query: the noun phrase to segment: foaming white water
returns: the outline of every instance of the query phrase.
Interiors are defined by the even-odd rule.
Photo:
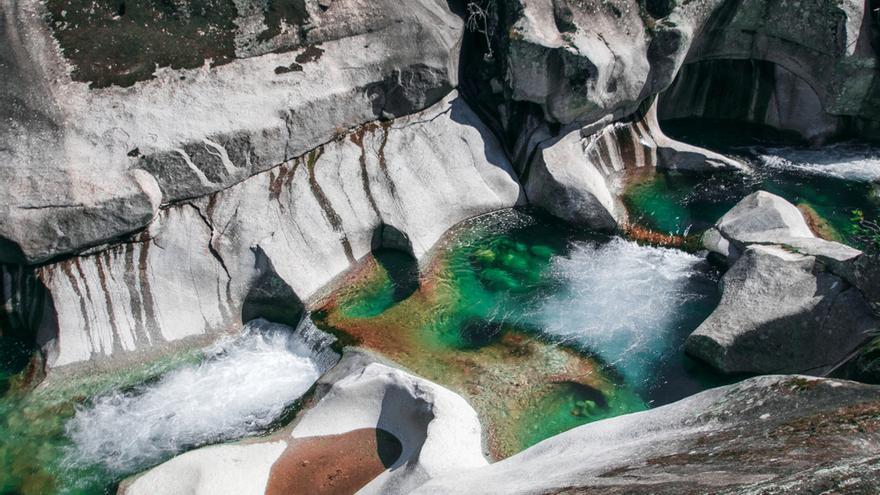
[[[842,179],[857,181],[880,181],[880,148],[866,145],[850,144],[838,144],[815,149],[788,147],[783,147],[752,149],[756,157],[766,166],[776,168],[834,177]]]
[[[617,237],[604,244],[576,243],[568,256],[554,258],[553,265],[554,277],[562,283],[563,288],[548,299],[540,310],[540,324],[546,333],[556,340],[588,349],[616,367],[632,385],[650,382],[654,366],[677,349],[683,339],[681,333],[692,329],[694,314],[699,318],[704,315],[693,306],[715,303],[715,284],[699,268],[703,258],[678,250],[644,246]]]
[[[282,415],[291,404],[309,389],[318,378],[335,360],[335,353],[326,347],[333,338],[308,325],[309,319],[295,331],[287,326],[256,320],[247,324],[239,337],[228,339],[207,350],[207,357],[203,362],[173,370],[156,381],[129,391],[119,391],[95,398],[79,408],[67,425],[67,434],[73,443],[66,456],[66,464],[71,467],[102,466],[110,472],[122,475],[138,471],[191,447],[239,438],[267,428]]]

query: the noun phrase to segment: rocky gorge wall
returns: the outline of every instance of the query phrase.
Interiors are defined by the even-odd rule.
[[[307,300],[356,260],[392,239],[383,239],[383,230],[390,228],[406,237],[403,242],[414,255],[421,257],[448,228],[466,218],[521,203],[521,190],[500,148],[464,102],[453,93],[425,112],[346,133],[316,150],[205,198],[162,209],[146,231],[132,240],[95,253],[40,266],[34,272],[54,305],[44,313],[46,366],[59,368],[77,363],[90,366],[115,365],[134,359],[145,360],[166,351],[169,343],[194,345],[211,335],[238,328],[243,321],[275,311],[279,319],[296,322]],[[29,287],[9,277],[14,298]]]
[[[6,0],[2,9],[3,66],[10,75],[1,92],[11,125],[2,132],[0,171],[5,186],[0,208],[0,258],[4,263],[4,318],[37,334],[50,369],[79,364],[114,366],[162,353],[170,343],[195,343],[269,311],[285,321],[296,320],[304,302],[371,249],[388,241],[421,257],[448,227],[471,216],[527,202],[589,228],[616,230],[626,219],[616,195],[618,171],[641,166],[693,169],[738,168],[730,159],[665,138],[656,120],[655,98],[674,81],[682,64],[728,58],[773,63],[809,83],[827,115],[870,119],[877,62],[865,35],[873,29],[861,1],[813,2],[797,12],[811,20],[805,36],[787,16],[794,11],[786,1],[693,1],[657,10],[634,0],[607,2],[481,2],[487,23],[466,32],[467,3],[421,0],[401,9],[395,2],[307,1],[278,19],[245,1],[231,11],[234,37],[209,22],[217,47],[200,40],[187,60],[172,58],[158,33],[164,26],[189,41],[198,30],[179,17],[136,12],[158,30],[135,41],[156,44],[157,59],[113,60],[102,70],[97,54],[77,54],[76,28],[86,33],[123,14],[98,12],[73,29],[52,3]],[[786,22],[765,22],[751,14],[763,10]],[[793,111],[801,101],[791,98],[776,104]],[[152,74],[136,64],[156,64]]]

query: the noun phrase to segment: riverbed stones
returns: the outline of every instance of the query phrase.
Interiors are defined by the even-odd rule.
[[[839,277],[825,271],[815,257],[792,252],[778,246],[753,245],[749,247],[724,276],[721,282],[722,297],[717,309],[686,339],[686,351],[724,373],[788,373],[799,372],[822,375],[839,364],[880,329],[880,321],[873,317],[861,293]]]
[[[872,493],[880,481],[880,388],[853,382],[797,376],[761,376],[733,385],[712,389],[663,407],[581,426],[547,440],[512,457],[484,468],[440,476],[421,486],[414,494],[472,494],[475,487],[487,494],[579,493],[604,494],[670,494],[817,493],[833,487],[845,487],[853,493]]]

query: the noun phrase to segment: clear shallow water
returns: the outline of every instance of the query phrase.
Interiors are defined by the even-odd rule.
[[[163,461],[182,451],[202,445],[235,439],[265,431],[286,415],[297,401],[335,360],[326,336],[309,325],[294,331],[288,327],[257,320],[246,325],[240,336],[227,339],[195,355],[179,356],[156,372],[132,377],[109,377],[106,382],[64,390],[42,390],[20,397],[12,392],[0,402],[0,408],[9,413],[0,422],[0,492],[43,493],[113,493],[119,480]]]
[[[365,261],[314,313],[320,326],[346,340],[378,351],[419,374],[461,393],[475,406],[488,429],[490,454],[503,458],[541,440],[576,426],[681,398],[712,385],[701,366],[686,359],[681,352],[684,339],[717,305],[716,273],[698,256],[675,250],[643,246],[618,238],[597,237],[574,231],[547,218],[509,210],[465,223],[447,236],[422,270],[393,268],[390,252]],[[398,264],[405,264],[405,255],[399,254]]]

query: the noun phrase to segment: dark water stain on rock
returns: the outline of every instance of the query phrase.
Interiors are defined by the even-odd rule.
[[[363,428],[340,434],[291,440],[286,449],[272,467],[265,493],[269,495],[314,494],[348,494],[355,493],[396,462],[402,451],[402,445],[394,435],[381,429]]]
[[[293,72],[299,72],[303,71],[303,66],[295,62],[294,62],[287,66],[279,66],[274,69],[274,73],[277,75]]]
[[[305,0],[267,0],[265,4],[264,11],[266,29],[257,36],[257,41],[267,41],[280,34],[284,26],[299,28],[308,21],[309,15],[305,4]]]
[[[317,61],[324,54],[324,50],[315,45],[309,45],[305,47],[304,51],[296,56],[295,61],[300,64],[303,64]]]

